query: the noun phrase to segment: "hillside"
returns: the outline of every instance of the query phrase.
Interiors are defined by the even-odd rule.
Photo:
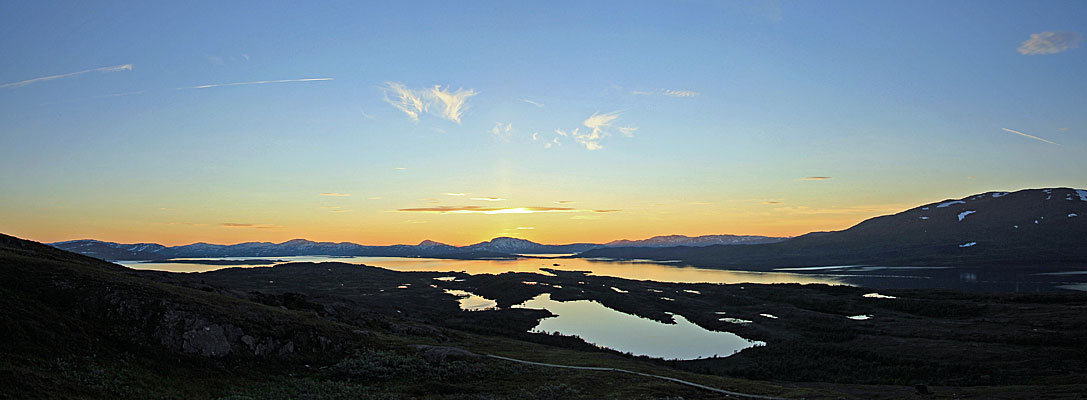
[[[0,234],[0,350],[0,398],[29,399],[204,398],[316,399],[479,398],[508,399],[590,398],[675,395],[687,398],[719,398],[701,389],[631,375],[527,366],[489,358],[463,348],[480,349],[510,357],[563,361],[661,373],[754,392],[783,391],[773,385],[688,373],[604,353],[562,349],[495,336],[475,334],[432,325],[427,320],[457,321],[467,327],[490,326],[482,321],[508,314],[473,315],[458,310],[456,298],[426,285],[438,274],[396,272],[378,268],[339,263],[286,265],[272,268],[226,269],[207,276],[136,271],[89,257]],[[512,321],[534,324],[537,316],[510,320],[496,325],[521,330]],[[407,282],[414,282],[419,290],[383,291]],[[269,286],[273,281],[288,285],[289,293]],[[513,314],[540,315],[540,310],[522,310]],[[797,392],[804,398],[818,390]],[[222,281],[222,287],[205,282]]]
[[[1087,191],[1065,188],[1023,190],[1011,193],[991,192],[927,204],[895,214],[871,218],[843,231],[811,233],[777,243],[745,246],[725,246],[654,248],[612,248],[591,250],[578,256],[585,257],[635,258],[666,260],[681,260],[697,266],[754,269],[832,265],[874,264],[879,265],[920,265],[977,266],[986,265],[1047,267],[1064,267],[1087,264],[1087,205]]]

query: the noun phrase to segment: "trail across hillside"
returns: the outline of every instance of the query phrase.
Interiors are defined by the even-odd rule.
[[[770,396],[750,394],[743,393],[724,390],[687,381],[675,378],[638,372],[622,369],[606,367],[597,367],[575,366],[563,365],[528,361],[489,354],[486,354],[487,357],[525,364],[548,367],[582,370],[619,372],[660,379],[709,391],[737,397],[757,399],[776,400],[783,400],[782,398]]]

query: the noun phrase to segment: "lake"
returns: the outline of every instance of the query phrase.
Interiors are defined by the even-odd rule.
[[[787,272],[753,272],[699,268],[666,263],[643,261],[612,261],[570,258],[524,258],[512,260],[461,260],[393,257],[362,257],[293,256],[289,257],[269,257],[269,260],[281,260],[285,262],[338,262],[369,265],[399,271],[418,271],[463,272],[471,274],[498,274],[506,272],[520,272],[545,273],[540,268],[570,271],[589,271],[594,275],[619,277],[629,279],[684,283],[802,283],[847,284],[844,279],[816,274],[806,274]],[[231,267],[249,267],[270,266],[282,262],[273,262],[257,265],[235,266],[211,265],[192,263],[147,263],[135,261],[117,261],[122,265],[135,269],[156,270],[175,272],[202,272]],[[249,260],[255,257],[222,257],[203,260]]]
[[[530,332],[555,333],[577,336],[589,343],[611,349],[636,355],[668,359],[686,360],[713,357],[725,357],[750,347],[766,345],[764,342],[746,339],[730,332],[707,330],[689,321],[681,315],[669,313],[676,323],[668,324],[617,311],[592,300],[557,301],[550,299],[550,293],[544,293],[511,308],[545,309],[556,316],[541,319]],[[445,290],[450,294],[457,296],[462,310],[473,312],[483,312],[497,308],[496,302],[467,291],[459,290]]]
[[[658,358],[686,360],[700,358],[729,356],[746,348],[765,345],[764,342],[749,340],[730,332],[708,330],[690,322],[681,315],[672,314],[675,324],[667,324],[617,311],[591,300],[580,300],[560,302],[551,299],[549,293],[543,293],[513,308],[546,309],[557,316],[543,319],[532,331],[546,333],[558,332],[562,334],[578,336],[587,342],[619,351]]]
[[[430,271],[447,272],[458,271],[473,274],[498,274],[506,272],[546,273],[540,267],[568,271],[590,271],[593,275],[618,277],[628,279],[683,283],[785,283],[847,285],[880,288],[932,289],[939,288],[972,291],[1026,292],[1071,290],[1087,291],[1087,271],[1073,269],[1044,273],[1026,268],[976,268],[850,265],[794,268],[783,268],[768,272],[760,272],[689,267],[678,263],[643,260],[623,261],[600,259],[560,258],[523,258],[511,260],[464,260],[396,257],[334,256],[293,256],[289,257],[269,257],[268,261],[277,260],[284,262],[339,262],[370,265],[398,271]],[[231,267],[247,267],[270,266],[281,262],[241,266],[211,265],[192,263],[146,263],[135,261],[117,261],[130,268],[176,272],[202,272]],[[221,257],[202,260],[249,260],[255,257]],[[559,257],[569,254],[556,254],[551,256]]]

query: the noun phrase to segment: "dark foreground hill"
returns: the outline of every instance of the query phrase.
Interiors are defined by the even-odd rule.
[[[185,274],[138,273],[125,267],[0,234],[0,385],[0,398],[27,399],[89,398],[372,399],[409,398],[459,399],[652,397],[718,398],[705,390],[630,375],[535,367],[480,356],[479,349],[506,356],[571,362],[668,373],[671,369],[604,353],[567,350],[493,336],[482,336],[434,325],[428,322],[464,315],[466,326],[482,325],[459,311],[455,297],[426,286],[436,273],[402,273],[364,266],[335,263],[229,270],[239,272],[244,283],[259,277],[266,285],[278,280],[307,293],[213,286]],[[753,392],[782,391],[773,385],[673,371],[673,376]],[[378,287],[394,287],[410,282],[425,290],[381,296]],[[345,287],[344,294],[328,294],[331,287]],[[513,314],[538,315],[539,310],[524,310]],[[539,316],[510,320],[533,321]]]
[[[781,267],[870,264],[879,265],[980,266],[1031,268],[1066,268],[1087,265],[1087,190],[1058,188],[1025,190],[1010,193],[992,192],[927,204],[892,215],[871,218],[843,231],[811,233],[776,243],[745,246],[674,247],[668,248],[605,248],[588,251],[578,256],[634,259],[680,260],[697,266],[748,269],[769,269]]]

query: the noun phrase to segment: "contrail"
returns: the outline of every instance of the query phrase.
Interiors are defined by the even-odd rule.
[[[177,88],[180,89],[199,89],[219,87],[249,85],[262,84],[277,83],[300,82],[323,81],[330,81],[334,78],[306,78],[302,79],[272,80],[261,81],[243,82],[219,84],[213,84],[189,87]]]
[[[132,70],[133,66],[132,64],[126,64],[122,65],[105,67],[69,73],[36,78],[27,80],[0,85],[0,88],[5,88],[12,89],[21,87],[36,83],[48,81],[57,79],[73,77],[93,72],[111,72],[128,71]]]
[[[1004,128],[1000,128],[1007,132],[1012,133],[1036,140],[1055,145],[1059,145],[1059,144],[1042,138],[1021,132],[1015,130]]]

